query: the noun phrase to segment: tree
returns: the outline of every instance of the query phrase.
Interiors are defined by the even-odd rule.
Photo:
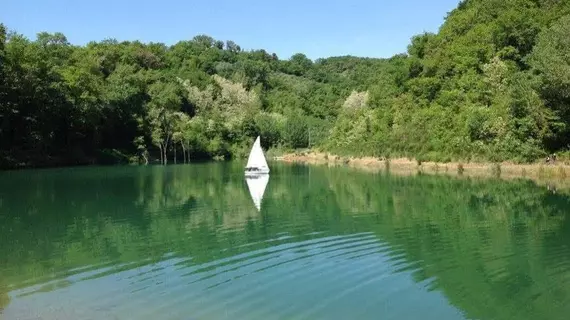
[[[172,137],[174,144],[179,143],[182,149],[183,153],[183,159],[184,163],[189,162],[189,158],[188,153],[190,147],[189,145],[191,140],[189,134],[191,123],[190,117],[186,114],[178,111],[175,115],[174,126],[174,131]],[[174,159],[176,162],[176,155]],[[173,148],[176,150],[176,147]]]
[[[358,109],[362,108],[367,107],[369,99],[369,95],[368,92],[361,92],[353,91],[350,96],[346,99],[343,105],[344,109]]]
[[[214,46],[215,42],[215,40],[211,37],[207,35],[196,35],[192,40],[192,41],[205,48],[210,48]]]
[[[312,67],[313,63],[310,59],[307,58],[305,54],[297,53],[292,56],[288,62],[286,69],[285,69],[287,73],[290,73],[295,75],[300,76],[304,75]]]
[[[410,46],[408,44],[408,54],[417,58],[422,59],[427,55],[428,45],[431,40],[437,36],[435,34],[426,32],[426,33],[412,37]]]
[[[570,40],[567,38],[570,31],[570,14],[563,17],[549,28],[540,33],[537,43],[529,60],[534,69],[540,72],[547,86],[545,93],[550,97],[559,97],[565,99],[570,98]]]
[[[226,47],[225,45],[226,50],[231,51],[229,52],[236,53],[241,51],[241,47],[234,42],[230,40],[226,41]]]
[[[352,155],[397,155],[436,160],[502,160],[531,161],[548,152],[567,149],[570,143],[570,48],[567,35],[570,30],[570,1],[534,0],[471,0],[460,2],[457,8],[449,13],[438,33],[422,33],[412,37],[406,53],[384,59],[347,56],[322,58],[313,61],[300,52],[285,61],[262,49],[244,51],[233,41],[219,41],[205,34],[171,45],[109,39],[81,46],[71,45],[63,33],[40,33],[32,40],[0,26],[0,167],[124,162],[128,157],[146,163],[158,157],[164,164],[172,151],[175,160],[181,148],[185,159],[243,157],[255,135],[262,134],[264,147],[285,146],[296,148],[320,146],[323,150]]]
[[[5,58],[5,52],[6,34],[6,30],[5,26],[1,23],[0,24],[0,68],[4,68]]]
[[[0,136],[4,136],[8,135],[5,132],[9,124],[9,118],[8,114],[10,109],[8,105],[8,99],[10,95],[8,88],[9,87],[7,69],[6,65],[7,63],[5,48],[6,40],[6,29],[4,25],[0,23]],[[0,141],[4,146],[5,141],[0,137]]]
[[[179,110],[182,101],[180,86],[175,82],[165,82],[159,81],[150,86],[148,92],[150,96],[150,100],[147,104],[148,114],[148,122],[150,126],[151,134],[151,139],[154,144],[159,147],[161,155],[161,163],[167,164],[167,152],[170,145],[175,128],[176,119],[179,118],[177,111]]]
[[[558,124],[556,130],[558,134],[550,140],[549,149],[557,149],[567,147],[570,140],[570,108],[568,107],[570,104],[570,43],[568,36],[570,29],[570,15],[566,15],[561,18],[549,28],[542,31],[538,37],[538,41],[529,58],[529,63],[537,73],[538,72],[544,84],[541,92],[547,103],[557,114],[561,118],[563,122]]]
[[[4,25],[0,23],[0,103],[2,104],[6,103],[7,95],[7,88],[8,84],[7,84],[6,63],[7,63],[5,50],[6,38],[6,29]],[[0,106],[0,110],[4,110],[5,107]]]

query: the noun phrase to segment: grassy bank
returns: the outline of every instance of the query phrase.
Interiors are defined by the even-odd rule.
[[[327,153],[312,151],[297,152],[285,154],[274,159],[280,161],[334,166],[343,165],[373,171],[388,170],[392,173],[403,175],[428,174],[442,174],[461,177],[472,177],[514,179],[529,179],[553,189],[559,188],[570,189],[570,164],[566,161],[559,161],[552,163],[539,162],[530,164],[518,164],[507,162],[496,163],[472,162],[467,163],[453,162],[446,163],[434,162],[423,162],[413,159],[405,158],[389,159],[370,157],[343,157]]]

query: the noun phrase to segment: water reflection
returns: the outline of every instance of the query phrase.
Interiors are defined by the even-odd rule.
[[[269,179],[269,174],[260,174],[262,175],[248,176],[245,178],[251,197],[257,210],[260,211],[261,209],[261,204]]]
[[[563,192],[552,193],[529,182],[479,181],[430,176],[404,177],[365,173],[343,168],[310,168],[284,165],[273,165],[271,181],[245,181],[241,164],[224,163],[186,166],[66,169],[1,173],[0,199],[0,306],[5,318],[76,319],[226,319],[304,318],[309,319],[391,318],[458,319],[563,319],[569,310],[570,228],[566,213],[570,200]]]

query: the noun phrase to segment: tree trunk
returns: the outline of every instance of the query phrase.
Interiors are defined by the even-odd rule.
[[[162,145],[163,144],[159,145],[160,153],[160,163],[163,164],[164,164],[163,156]]]
[[[145,165],[148,165],[149,161],[147,155],[146,156],[146,151],[142,153],[142,155],[144,159],[145,163]]]
[[[177,147],[176,149],[176,145],[174,142],[173,146],[174,152],[174,164],[177,164],[177,155],[176,151]]]
[[[181,145],[183,152],[183,163],[185,164],[187,163],[186,158],[186,150],[184,145],[182,141],[181,143]]]
[[[167,149],[169,144],[170,138],[168,135],[167,136],[164,142],[164,163],[166,166],[167,162]]]

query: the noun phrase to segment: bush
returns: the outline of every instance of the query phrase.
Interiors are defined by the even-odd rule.
[[[300,148],[304,148],[308,147],[308,128],[307,123],[305,117],[295,114],[287,119],[284,132],[283,133],[284,142],[287,146],[295,149]]]

